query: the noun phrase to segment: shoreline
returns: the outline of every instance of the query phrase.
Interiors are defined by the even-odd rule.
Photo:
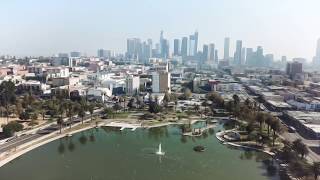
[[[216,133],[216,138],[224,145],[233,146],[231,147],[240,148],[246,149],[262,152],[272,157],[276,155],[272,152],[265,150],[253,147],[248,146],[235,143],[225,141],[221,136],[221,135],[225,133],[234,130],[233,129],[229,130],[223,131]]]
[[[107,123],[103,122],[97,125],[98,126],[90,124],[89,126],[83,127],[79,129],[75,129],[69,132],[66,129],[66,132],[62,132],[61,134],[57,131],[39,138],[27,143],[22,145],[16,149],[13,153],[14,154],[9,154],[12,152],[6,152],[2,153],[2,157],[8,155],[4,159],[0,160],[0,168],[8,163],[21,156],[37,148],[42,146],[59,139],[66,137],[66,136],[75,134],[84,131],[98,127],[108,126],[110,127],[114,121],[112,121]],[[222,144],[240,148],[240,147],[259,151],[263,152],[269,155],[273,156],[271,152],[270,153],[262,151],[262,150],[251,148],[253,147],[247,147],[242,145],[238,145],[233,143],[228,143],[218,136],[217,134],[225,132],[226,131],[223,131],[216,133],[216,138],[222,143]],[[181,122],[164,122],[166,123],[162,123],[151,125],[142,125],[142,124],[138,127],[136,128],[143,128],[147,129],[161,127],[166,126],[184,124]],[[194,120],[190,123],[193,124],[199,121],[204,121],[200,119],[198,120]],[[122,124],[133,125],[129,123],[128,123],[124,123]],[[119,126],[114,126],[117,127]]]

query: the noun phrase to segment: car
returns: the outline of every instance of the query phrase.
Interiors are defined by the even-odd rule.
[[[294,127],[290,126],[288,126],[288,132],[291,133],[295,133],[296,131],[296,129]]]

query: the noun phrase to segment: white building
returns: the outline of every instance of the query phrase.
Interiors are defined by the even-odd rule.
[[[131,95],[135,94],[139,92],[140,82],[140,77],[138,76],[129,75],[128,77],[127,75],[126,82],[126,93],[130,95]]]

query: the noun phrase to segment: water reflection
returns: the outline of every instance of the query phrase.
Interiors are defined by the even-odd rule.
[[[75,145],[72,140],[72,139],[69,140],[68,149],[71,153],[72,152],[75,150]]]
[[[59,154],[64,154],[65,150],[65,146],[63,142],[62,143],[62,139],[60,139],[60,143],[58,147],[58,150]]]
[[[86,135],[83,133],[81,133],[81,136],[79,138],[79,142],[83,145],[85,145],[86,144],[88,140]]]
[[[273,160],[272,158],[272,160],[268,159],[266,159],[262,161],[263,163],[266,167],[267,172],[267,176],[275,176],[277,173],[277,167]]]
[[[94,131],[91,131],[91,133],[89,137],[90,142],[95,142],[96,139],[95,138]]]
[[[168,130],[166,126],[165,127],[151,128],[148,130],[148,134],[149,138],[153,139],[158,140],[163,137],[167,137],[168,139],[169,135]]]

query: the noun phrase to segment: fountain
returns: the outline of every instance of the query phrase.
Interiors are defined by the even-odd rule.
[[[158,151],[155,153],[158,155],[164,155],[165,153],[166,152],[162,152],[161,146],[161,142],[159,145]]]

